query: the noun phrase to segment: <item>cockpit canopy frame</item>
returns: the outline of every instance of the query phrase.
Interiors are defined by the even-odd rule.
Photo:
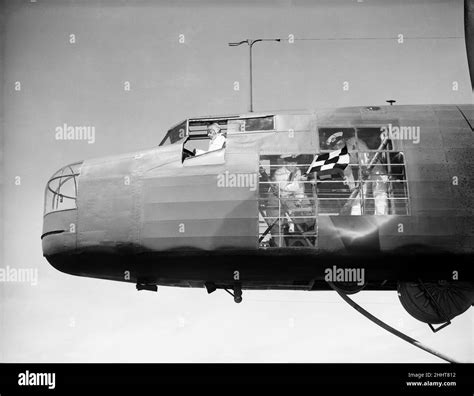
[[[162,140],[159,145],[160,146],[182,142],[189,137],[199,137],[203,138],[207,137],[207,129],[208,125],[215,123],[219,124],[224,133],[233,133],[252,132],[261,130],[266,131],[275,129],[275,114],[256,114],[254,115],[220,116],[216,117],[209,117],[189,118],[178,123],[168,130],[165,136]]]

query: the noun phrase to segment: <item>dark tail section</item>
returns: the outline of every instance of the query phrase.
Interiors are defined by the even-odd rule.
[[[464,9],[465,31],[465,38],[467,54],[471,83],[473,89],[474,91],[474,0],[464,0]]]

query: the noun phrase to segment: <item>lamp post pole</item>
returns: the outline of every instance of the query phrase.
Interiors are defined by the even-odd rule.
[[[252,57],[252,48],[254,43],[258,41],[254,40],[248,40],[249,42],[249,78],[250,82],[249,86],[250,94],[250,107],[249,111],[253,113],[253,76]]]
[[[253,112],[253,75],[252,52],[252,48],[255,43],[263,41],[275,41],[280,43],[281,39],[248,39],[239,42],[235,42],[229,43],[229,46],[239,46],[242,44],[248,44],[249,46],[249,77],[250,85],[249,89],[250,93],[250,112]]]

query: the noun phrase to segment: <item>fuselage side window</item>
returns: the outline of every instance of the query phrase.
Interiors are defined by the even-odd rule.
[[[337,215],[409,215],[409,202],[404,157],[403,152],[395,151],[392,143],[381,131],[381,127],[345,128],[331,128],[319,128],[321,152],[334,153],[346,147],[349,158],[348,164],[344,170],[339,169],[335,172],[317,172],[316,178],[320,214]]]
[[[315,187],[313,183],[307,179],[306,172],[313,158],[313,154],[286,154],[278,155],[264,155],[260,156],[259,180],[259,244],[260,248],[273,247],[299,247],[312,248],[316,247],[317,239]]]

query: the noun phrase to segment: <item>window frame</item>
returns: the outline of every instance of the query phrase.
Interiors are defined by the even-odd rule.
[[[191,164],[193,163],[188,161],[190,160],[202,158],[206,155],[216,153],[220,153],[222,150],[225,154],[226,147],[225,146],[217,150],[207,151],[203,153],[192,156],[184,157],[185,144],[189,141],[196,140],[210,140],[210,138],[206,136],[205,139],[203,135],[195,135],[193,136],[188,136],[184,142],[182,143],[181,158],[183,166],[192,166],[207,165],[205,164]],[[212,160],[208,165],[216,165],[225,163],[225,155],[223,160],[214,162]],[[190,150],[185,149],[189,152]]]
[[[185,119],[175,124],[170,128],[167,131],[167,132],[164,137],[161,141],[158,146],[164,146],[172,144],[176,144],[180,142],[181,140],[186,139],[189,135],[189,119]],[[171,142],[171,137],[170,132],[174,129],[179,126],[184,123],[185,123],[185,127],[184,136],[178,140],[174,142]],[[166,143],[166,139],[167,140],[169,139],[170,143]]]
[[[359,169],[359,177],[358,182],[360,179],[361,167],[365,165],[361,163],[360,157],[361,159],[360,153],[369,153],[369,154],[378,152],[377,148],[366,151],[361,151],[359,147],[358,140],[360,139],[365,142],[366,141],[358,136],[361,129],[378,129],[380,132],[383,126],[387,128],[389,124],[398,125],[398,122],[392,121],[381,123],[374,123],[358,125],[342,125],[338,126],[332,125],[319,125],[316,129],[318,135],[319,153],[327,153],[335,150],[326,149],[322,149],[321,134],[321,130],[328,129],[335,131],[340,130],[352,130],[357,143],[357,164],[350,164],[350,166],[357,166]],[[403,166],[404,176],[403,182],[405,186],[405,199],[405,214],[391,213],[385,214],[388,216],[411,216],[411,203],[409,185],[407,175],[408,176],[405,150],[403,150],[403,141],[395,141],[398,143],[395,145],[393,140],[390,140],[391,148],[382,150],[385,153],[399,153],[403,155],[403,164],[397,164]],[[381,216],[374,213],[361,213],[361,216]],[[366,196],[362,198],[363,205],[361,206],[365,208]],[[318,212],[318,215],[333,215],[329,213],[326,214]],[[393,183],[394,181],[389,180],[389,183]],[[357,215],[349,215],[352,216],[359,216]]]

